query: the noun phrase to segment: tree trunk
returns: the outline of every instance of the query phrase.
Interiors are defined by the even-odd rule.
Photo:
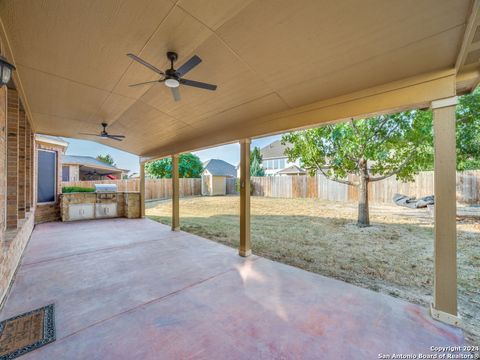
[[[359,199],[358,204],[358,220],[357,225],[360,227],[366,227],[370,226],[369,217],[368,191],[368,173],[366,167],[361,173],[359,181],[358,192]]]

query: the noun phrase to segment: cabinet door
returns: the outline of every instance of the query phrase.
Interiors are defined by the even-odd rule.
[[[104,204],[98,203],[96,205],[96,217],[98,218],[111,217],[116,217],[117,215],[117,204],[115,203],[108,203]]]
[[[94,218],[94,204],[70,204],[69,207],[68,211],[69,215],[69,220],[72,221],[77,220],[90,219]]]

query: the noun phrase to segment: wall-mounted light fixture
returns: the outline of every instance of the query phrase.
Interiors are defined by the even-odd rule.
[[[0,56],[0,87],[5,85],[10,81],[12,74],[13,70],[15,70],[15,66],[10,63],[2,56]]]

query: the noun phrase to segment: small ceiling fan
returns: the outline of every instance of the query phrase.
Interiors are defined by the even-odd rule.
[[[98,137],[112,139],[117,141],[121,141],[126,137],[123,135],[115,135],[109,134],[106,130],[106,126],[107,128],[108,124],[103,122],[101,125],[103,128],[103,129],[99,134],[85,133],[79,133],[83,135],[98,136]]]
[[[185,63],[177,69],[174,69],[174,63],[178,57],[177,53],[173,52],[167,52],[167,56],[172,66],[164,72],[144,60],[133,54],[129,53],[127,56],[160,75],[164,77],[158,80],[150,81],[129,85],[130,87],[154,83],[156,82],[163,83],[170,88],[175,101],[180,101],[179,85],[184,85],[214,91],[218,86],[202,82],[186,79],[182,77],[203,61],[196,55],[192,57]]]

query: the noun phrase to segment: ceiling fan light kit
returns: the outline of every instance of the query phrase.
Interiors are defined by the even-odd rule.
[[[198,88],[213,91],[218,87],[215,85],[192,80],[184,79],[183,76],[203,61],[196,55],[192,56],[189,60],[177,69],[174,68],[174,63],[178,58],[178,54],[174,52],[167,52],[167,57],[171,65],[165,72],[137,56],[131,53],[127,54],[128,57],[158,74],[164,77],[158,80],[150,81],[129,85],[131,87],[159,82],[163,82],[166,87],[170,88],[173,97],[175,101],[180,101],[180,94],[179,89],[180,85],[184,85]]]

